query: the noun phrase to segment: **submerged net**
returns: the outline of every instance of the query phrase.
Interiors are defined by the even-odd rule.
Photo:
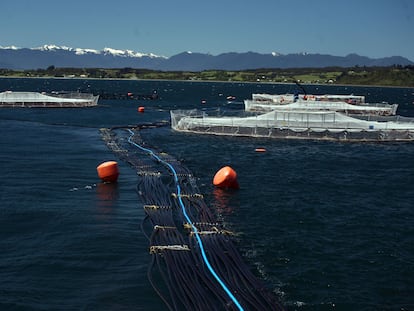
[[[142,198],[146,215],[141,227],[149,242],[152,259],[148,271],[148,279],[169,310],[283,310],[277,296],[273,293],[254,275],[243,261],[232,240],[232,233],[226,230],[206,204],[197,186],[195,177],[183,164],[167,154],[148,147],[142,140],[138,130],[165,124],[153,124],[122,128],[102,129],[101,134],[108,147],[123,160],[136,169],[141,179],[136,189]]]

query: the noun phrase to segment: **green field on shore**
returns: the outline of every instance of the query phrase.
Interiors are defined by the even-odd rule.
[[[125,68],[115,69],[89,68],[56,68],[51,65],[48,69],[26,70],[16,70],[0,69],[0,76],[5,77],[54,77],[77,78],[132,79],[142,79],[149,80],[153,79],[166,80],[211,81],[242,82],[279,83],[287,83],[298,82],[308,84],[334,84],[357,85],[393,86],[406,87],[414,87],[414,66],[368,67],[360,67],[344,68],[340,67],[318,68],[267,69],[246,70],[240,71],[212,70],[207,70],[198,72],[184,71],[159,71],[144,69]]]

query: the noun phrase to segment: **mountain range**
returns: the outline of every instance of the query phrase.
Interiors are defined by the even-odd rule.
[[[37,48],[0,47],[0,68],[16,70],[35,69],[45,69],[51,66],[60,67],[87,68],[133,68],[169,71],[200,71],[213,69],[220,70],[241,70],[265,68],[307,68],[371,66],[414,65],[412,61],[400,56],[395,56],[380,58],[371,58],[354,54],[350,54],[346,56],[335,56],[324,54],[297,53],[293,54],[282,54],[274,52],[269,54],[262,54],[254,52],[239,53],[233,52],[215,55],[199,53],[185,52],[169,57],[159,56],[152,53],[148,54],[136,52],[129,50],[121,50],[106,48],[100,51],[91,49],[72,48],[64,46],[45,45]]]

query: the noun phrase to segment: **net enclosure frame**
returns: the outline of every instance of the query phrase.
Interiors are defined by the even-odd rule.
[[[300,139],[323,140],[383,142],[390,141],[414,141],[414,119],[400,116],[360,116],[348,115],[335,111],[304,111],[276,110],[264,113],[241,111],[234,112],[222,110],[174,110],[170,111],[172,129],[179,132],[187,132],[203,134],[279,138],[288,139]]]

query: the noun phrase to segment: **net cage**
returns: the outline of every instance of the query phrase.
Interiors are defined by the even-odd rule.
[[[352,116],[333,111],[273,111],[266,113],[254,113],[243,111],[234,112],[219,110],[174,110],[170,112],[172,129],[176,131],[206,134],[238,136],[267,137],[290,139],[342,140],[347,141],[414,141],[414,118],[409,118],[398,116],[387,117],[369,116]]]
[[[342,112],[346,114],[358,114],[383,115],[388,116],[395,115],[398,107],[398,104],[376,103],[372,103],[368,104],[362,103],[358,105],[353,104],[342,101],[318,101],[302,100],[294,102],[278,102],[258,100],[244,100],[244,106],[246,111],[261,111],[263,112],[275,110],[293,110],[291,111],[300,110],[326,110]]]
[[[21,106],[23,107],[28,106],[28,107],[32,106],[59,107],[59,106],[78,107],[93,106],[97,105],[99,97],[89,93],[71,92],[58,93],[56,92],[48,94],[49,93],[27,92],[17,92],[8,91],[0,93],[0,107],[17,107]]]
[[[357,104],[365,103],[365,96],[357,95],[334,95],[328,94],[324,95],[302,94],[275,94],[257,93],[253,93],[251,98],[255,101],[268,101],[276,103],[292,102],[296,99],[300,100],[319,101],[335,101],[346,102],[350,103]]]

